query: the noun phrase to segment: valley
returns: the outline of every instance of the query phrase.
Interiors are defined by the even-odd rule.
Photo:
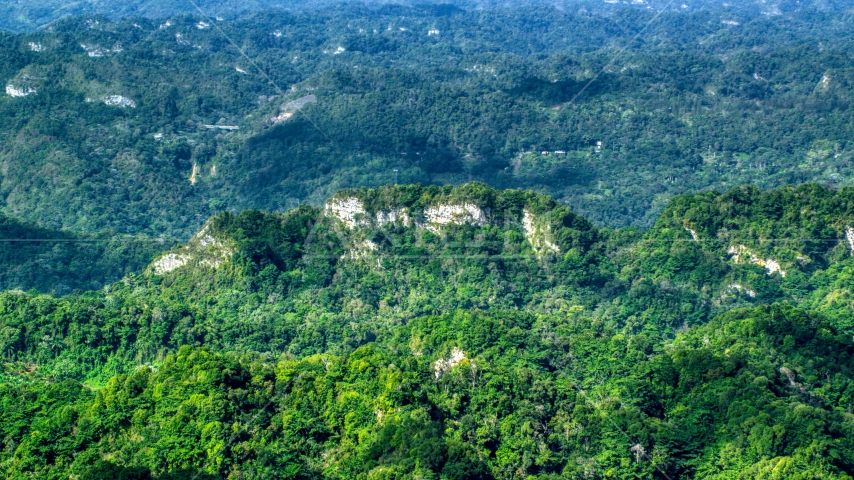
[[[72,18],[34,33],[3,35],[0,79],[13,93],[0,98],[2,152],[0,156],[0,208],[6,215],[49,228],[91,232],[105,230],[185,241],[217,212],[251,209],[283,211],[304,203],[319,205],[339,189],[393,183],[462,184],[476,179],[498,188],[526,187],[552,196],[602,226],[650,228],[669,200],[678,194],[750,184],[771,188],[811,181],[838,187],[850,185],[851,169],[849,18],[843,12],[756,17],[737,26],[721,23],[727,15],[705,11],[660,15],[647,39],[615,52],[608,42],[628,42],[652,17],[621,18],[530,6],[521,17],[504,10],[480,12],[409,7],[353,8],[311,12],[259,13],[200,29],[198,17],[180,16],[168,20]],[[814,29],[820,18],[834,19],[828,28]],[[529,29],[522,18],[538,17],[538,26]],[[764,31],[761,43],[751,32]]]

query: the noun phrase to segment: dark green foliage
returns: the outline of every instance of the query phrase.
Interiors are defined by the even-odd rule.
[[[38,290],[60,296],[68,294],[75,290],[99,289],[105,284],[117,281],[129,273],[141,271],[158,253],[169,249],[173,243],[142,236],[114,235],[107,232],[84,235],[35,227],[0,214],[0,290]]]
[[[440,233],[399,223],[352,229],[308,206],[281,215],[248,211],[236,216],[226,213],[214,218],[190,244],[173,254],[193,258],[188,266],[163,274],[131,275],[101,292],[60,299],[11,292],[0,295],[0,314],[7,330],[1,344],[12,360],[41,363],[52,357],[55,375],[106,379],[125,365],[156,360],[184,344],[275,353],[290,352],[297,355],[349,351],[378,337],[414,317],[464,308],[487,309],[563,310],[573,305],[592,305],[609,298],[598,290],[615,277],[606,258],[600,233],[588,222],[550,200],[521,190],[498,192],[482,185],[472,184],[457,189],[413,186],[342,192],[336,198],[362,194],[370,208],[380,208],[384,198],[409,198],[412,219],[424,215],[416,209],[465,202],[483,205],[490,225],[448,225]],[[561,252],[536,254],[526,237],[521,219],[523,210],[542,211],[537,221]],[[218,246],[220,253],[203,250],[202,240]],[[308,317],[316,328],[302,328]],[[370,240],[379,250],[366,250]],[[223,265],[211,269],[212,260]]]
[[[34,33],[0,36],[0,83],[37,91],[24,98],[0,98],[0,141],[3,145],[0,191],[2,212],[47,228],[118,232],[187,239],[212,214],[249,209],[284,211],[303,203],[321,204],[336,190],[393,183],[462,184],[475,179],[500,188],[529,188],[549,194],[599,225],[650,227],[669,198],[685,192],[755,183],[765,188],[810,181],[843,186],[851,183],[851,104],[850,15],[843,12],[802,11],[781,16],[745,15],[739,28],[730,24],[732,13],[687,10],[659,15],[638,10],[527,7],[481,11],[463,11],[401,6],[378,8],[354,6],[255,14],[219,22],[184,15],[158,20],[137,19],[112,22],[102,18],[69,18]],[[102,103],[113,94],[133,99],[137,108],[120,108]],[[238,131],[210,129],[206,126],[239,126]],[[316,101],[287,107],[312,94]],[[250,63],[223,36],[241,46]],[[285,121],[272,122],[283,113],[294,114]]]
[[[220,22],[183,15],[164,20],[65,19],[35,33],[0,36],[0,82],[36,93],[0,99],[0,191],[3,211],[33,225],[1,217],[5,236],[31,241],[4,244],[0,288],[41,289],[0,293],[0,471],[5,478],[153,479],[276,478],[384,479],[653,478],[850,480],[854,474],[854,192],[851,188],[851,15],[827,0],[819,13],[802,2],[744,3],[717,12],[693,7],[677,14],[589,4],[480,11],[425,6],[347,7],[257,14]],[[194,237],[142,268],[165,245],[97,232]],[[132,2],[111,14],[168,12],[176,6],[157,1],[144,10]],[[137,107],[123,109],[103,103],[111,94],[133,98]],[[38,1],[14,7],[38,19]],[[67,243],[33,243],[47,235]],[[759,15],[764,8],[779,8],[781,15]],[[819,182],[763,191],[766,186]]]
[[[671,292],[714,311],[748,303],[786,301],[796,304],[807,304],[835,319],[836,326],[853,333],[845,305],[849,290],[847,271],[853,251],[847,235],[852,225],[852,191],[847,188],[837,191],[813,184],[763,191],[753,187],[739,187],[722,194],[715,192],[677,197],[667,207],[653,229],[633,246],[621,246],[623,254],[618,260],[623,266],[622,278],[627,280],[638,276],[667,284]],[[640,291],[636,297],[647,301],[655,296]]]
[[[220,0],[200,0],[194,4],[172,0],[82,2],[58,5],[50,0],[33,0],[26,3],[5,0],[0,3],[0,30],[13,31],[29,31],[43,27],[63,17],[81,15],[106,15],[112,18],[140,17],[157,18],[184,13],[197,14],[196,5],[210,16],[233,15],[255,11],[266,11],[283,9],[292,10],[298,9],[311,11],[321,7],[337,6],[342,2],[335,0],[315,0],[309,3],[292,0],[275,1],[267,0],[247,0],[237,4]],[[576,0],[554,3],[537,0],[525,0],[510,5],[492,0],[458,0],[451,3],[428,1],[414,3],[417,14],[444,17],[462,14],[463,9],[482,9],[531,7],[544,4],[558,5],[563,9],[577,10],[582,9],[604,13],[620,8],[611,5],[589,0]],[[710,2],[690,6],[691,11],[729,9],[739,13],[753,16],[768,12],[764,2],[748,2],[734,4]],[[371,53],[390,48],[390,41],[384,38],[374,39],[351,35],[348,39],[348,49]],[[848,6],[839,0],[783,2],[782,9],[787,13],[804,9],[809,10],[816,8],[838,10]],[[385,6],[380,9],[390,13],[398,13],[402,11],[398,3],[384,0],[369,0],[361,3],[377,7],[392,3],[393,7]],[[651,0],[641,6],[658,9],[672,5],[662,0]],[[525,23],[536,25],[536,20]]]

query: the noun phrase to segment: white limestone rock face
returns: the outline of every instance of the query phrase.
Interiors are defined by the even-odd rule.
[[[462,362],[467,358],[465,352],[460,349],[455,347],[452,350],[449,357],[437,360],[433,365],[433,370],[436,380],[441,379],[443,375]]]
[[[344,223],[348,228],[352,229],[358,226],[363,226],[368,224],[367,217],[367,212],[365,211],[363,202],[359,199],[355,197],[347,197],[343,198],[333,199],[328,202],[325,207],[325,211],[326,215],[337,219]]]
[[[381,226],[398,223],[407,226],[413,226],[427,229],[435,233],[439,232],[442,226],[453,224],[458,225],[472,225],[483,226],[489,224],[485,213],[478,206],[471,204],[442,204],[429,207],[424,211],[424,221],[416,221],[405,207],[379,211],[374,215],[369,214],[365,209],[364,204],[358,197],[344,197],[342,198],[335,198],[327,202],[324,210],[326,216],[337,219],[350,229],[374,225]]]
[[[414,223],[407,209],[403,208],[397,209],[386,210],[378,212],[375,217],[367,213],[361,200],[355,197],[331,199],[325,206],[325,214],[329,217],[335,218],[343,223],[350,229],[369,226],[374,223],[379,226],[383,226],[389,224],[400,223],[407,226],[412,226]]]
[[[411,226],[413,223],[411,217],[406,209],[391,209],[393,210],[382,211],[378,212],[376,220],[379,226],[390,224],[400,223],[406,226]]]
[[[546,235],[550,230],[549,225],[544,229],[537,225],[535,216],[527,210],[523,210],[523,226],[526,238],[538,256],[548,253],[560,253],[560,248],[549,240]]]
[[[26,97],[37,92],[35,89],[27,87],[17,87],[11,84],[6,84],[6,94],[12,97],[17,98],[21,98]]]
[[[751,298],[756,298],[756,292],[750,289],[748,289],[737,283],[728,284],[727,288],[732,291],[736,291],[740,293],[744,293]]]
[[[103,103],[109,106],[113,106],[121,108],[136,108],[136,104],[134,100],[120,95],[111,95],[103,98]]]
[[[771,259],[767,259],[763,262],[765,267],[768,271],[769,276],[774,273],[779,272],[781,276],[785,277],[786,273],[781,267],[779,263]],[[761,263],[756,263],[761,266]]]
[[[817,90],[826,92],[830,88],[832,79],[829,73],[829,72],[823,75],[820,81],[817,86]]]
[[[202,248],[205,248],[209,246],[216,245],[218,243],[214,237],[210,233],[210,227],[207,223],[193,238],[190,242],[194,241],[197,242],[198,246]]]
[[[110,50],[104,48],[99,45],[90,45],[81,43],[80,46],[83,50],[87,52],[88,56],[94,58],[100,58],[105,56]]]
[[[172,271],[185,265],[186,265],[190,258],[189,256],[179,254],[171,253],[165,255],[153,263],[152,268],[157,275],[162,275]]]
[[[368,257],[379,249],[379,245],[370,240],[364,240],[364,241],[356,243],[353,248],[349,249],[346,254],[342,255],[341,259],[363,259]]]
[[[423,227],[437,234],[443,225],[455,224],[459,225],[470,224],[483,226],[488,223],[487,219],[483,211],[475,205],[466,203],[461,205],[441,204],[427,208],[424,213],[425,217],[425,221]]]
[[[846,230],[846,237],[848,242],[851,249],[852,255],[854,255],[854,228],[848,226]]]
[[[779,273],[782,277],[786,277],[786,272],[783,270],[778,262],[772,259],[762,259],[742,245],[735,245],[728,248],[727,253],[732,256],[732,260],[736,263],[746,262],[766,268],[768,275]]]
[[[188,242],[188,248],[195,252],[195,257],[199,259],[199,264],[211,267],[215,269],[230,260],[234,252],[233,246],[220,241],[210,234],[210,221]]]
[[[686,231],[690,233],[692,237],[695,242],[699,242],[699,237],[695,230],[692,229],[686,226],[685,229]]]
[[[162,275],[191,264],[217,269],[230,260],[234,252],[233,245],[216,239],[210,232],[210,223],[207,223],[187,244],[181,247],[178,252],[169,253],[161,257],[152,264],[152,269],[155,274]]]

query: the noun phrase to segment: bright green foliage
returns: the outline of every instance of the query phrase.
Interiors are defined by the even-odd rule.
[[[797,310],[776,307],[734,312],[656,347],[646,335],[626,336],[573,316],[461,313],[421,318],[401,327],[387,340],[358,348],[345,357],[325,354],[298,359],[215,353],[185,347],[153,369],[145,367],[113,379],[93,394],[71,381],[2,388],[4,418],[21,419],[4,423],[5,443],[13,446],[3,461],[8,479],[32,473],[44,479],[104,470],[100,458],[159,476],[181,470],[231,478],[513,478],[550,474],[560,478],[631,478],[667,475],[672,478],[849,478],[854,451],[852,342],[817,318]],[[455,349],[465,351],[465,358],[439,375],[435,366]]]
[[[466,201],[482,204],[489,217],[489,225],[448,225],[440,233],[400,223],[352,229],[308,206],[281,215],[249,211],[236,216],[225,213],[211,220],[206,231],[221,243],[234,246],[229,258],[219,268],[211,268],[205,258],[190,260],[188,265],[159,276],[150,270],[143,275],[131,275],[101,291],[63,298],[9,292],[0,295],[0,313],[5,329],[0,346],[10,359],[23,362],[52,363],[55,375],[78,378],[98,376],[105,380],[124,365],[161,360],[165,353],[187,344],[220,349],[306,355],[325,352],[347,352],[417,317],[460,309],[563,311],[578,305],[592,307],[614,292],[601,289],[614,278],[598,231],[588,222],[545,197],[519,191],[498,192],[481,185],[470,185],[456,189],[429,187],[395,187],[363,192],[366,199],[409,194],[424,206]],[[521,220],[523,209],[542,212],[539,222],[546,227],[561,253],[535,254],[527,240]],[[406,203],[413,218],[419,217],[416,200]],[[371,239],[379,250],[370,253],[361,244]],[[192,250],[176,249],[177,254],[192,256]]]
[[[599,6],[466,11],[449,6],[360,6],[255,14],[224,22],[182,15],[167,20],[72,18],[28,34],[0,34],[0,80],[10,93],[0,99],[0,211],[29,223],[0,216],[0,234],[29,241],[4,244],[0,261],[0,384],[0,476],[15,479],[536,479],[852,479],[854,468],[854,202],[851,147],[851,14],[824,0],[821,13],[783,2],[784,15],[762,15],[750,1],[726,11],[650,12]],[[156,1],[146,10],[132,2],[111,14],[171,12],[175,6]],[[182,246],[97,232],[193,238]],[[39,19],[38,2],[18,3],[11,9]],[[740,185],[777,186],[808,181],[820,182],[765,191]],[[120,109],[112,95],[134,100]],[[734,11],[749,28],[734,28]]]
[[[617,260],[624,265],[621,276],[625,279],[640,277],[669,284],[670,288],[715,311],[760,302],[786,301],[798,305],[808,305],[829,315],[843,331],[854,333],[849,317],[851,284],[848,273],[854,248],[848,236],[849,229],[854,226],[854,191],[847,189],[836,191],[813,184],[764,191],[751,187],[736,188],[722,194],[715,192],[677,197],[667,207],[653,229],[632,247],[622,247],[625,254]]]
[[[810,185],[765,192],[750,188],[677,197],[650,231],[600,229],[548,197],[521,190],[498,191],[476,182],[458,188],[412,185],[338,192],[323,210],[304,206],[279,215],[254,211],[214,216],[188,244],[171,250],[142,272],[96,291],[62,297],[13,291],[0,294],[0,353],[6,361],[0,386],[1,469],[7,478],[168,479],[188,478],[471,479],[557,478],[850,479],[854,471],[854,332],[851,320],[853,258],[847,236],[854,204],[851,192]],[[429,216],[441,207],[466,206],[472,214],[439,226]],[[347,204],[352,216],[335,212]]]

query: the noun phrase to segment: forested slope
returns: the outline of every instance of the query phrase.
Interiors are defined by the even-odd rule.
[[[80,291],[98,289],[109,283],[116,282],[127,274],[140,271],[153,260],[157,254],[172,247],[174,243],[139,235],[116,235],[108,231],[83,235],[37,227],[0,215],[0,286],[0,290],[35,290],[60,296],[76,290]]]
[[[851,179],[851,15],[837,11],[802,10],[769,16],[705,10],[661,13],[623,8],[607,14],[547,7],[469,11],[446,7],[350,6],[306,12],[260,13],[222,22],[191,16],[111,22],[104,18],[69,18],[35,33],[0,36],[0,80],[8,89],[0,104],[0,192],[3,213],[46,228],[137,233],[187,240],[212,214],[256,208],[280,212],[306,202],[318,205],[339,189],[392,183],[459,184],[476,179],[500,188],[527,187],[553,196],[599,225],[649,227],[674,194],[753,183],[766,188],[812,181],[844,187]]]
[[[65,17],[96,14],[107,15],[113,19],[132,17],[158,18],[185,13],[197,14],[200,10],[210,16],[237,16],[248,12],[286,10],[310,10],[342,4],[337,0],[245,0],[238,2],[219,0],[200,0],[192,2],[184,0],[133,0],[120,2],[112,0],[85,0],[76,2],[64,3],[53,0],[33,0],[26,2],[2,0],[0,4],[0,30],[15,31],[29,31],[45,27],[52,22]],[[662,0],[650,0],[643,2],[616,1],[606,2],[591,0],[560,0],[556,1],[524,0],[510,2],[499,0],[422,0],[415,2],[407,2],[383,0],[364,0],[358,3],[374,6],[387,4],[416,6],[435,5],[444,8],[451,6],[470,10],[483,9],[511,9],[533,6],[552,5],[562,9],[578,10],[582,9],[605,13],[627,7],[688,12],[707,10],[723,10],[745,15],[779,15],[805,10],[820,10],[824,11],[843,10],[850,6],[842,0],[754,0],[732,3],[715,0],[696,0],[678,4]]]
[[[114,377],[104,388],[93,392],[72,381],[28,383],[1,388],[4,440],[13,450],[3,459],[7,477],[67,478],[68,472],[87,479],[172,478],[409,478],[481,479],[486,478],[804,478],[847,479],[852,469],[852,346],[850,336],[840,335],[820,320],[797,310],[762,308],[735,312],[656,347],[644,336],[626,336],[560,316],[461,314],[422,318],[401,329],[393,341],[360,347],[346,356],[318,355],[300,359],[278,359],[184,348],[157,366]],[[466,355],[457,366],[438,376],[435,363],[463,349]],[[412,354],[413,342],[420,346],[419,355]]]
[[[854,190],[832,190],[813,184],[770,191],[749,188],[682,196],[671,202],[651,231],[601,229],[548,197],[521,190],[498,191],[476,182],[459,187],[394,186],[340,191],[319,208],[303,206],[285,213],[246,212],[214,216],[188,243],[160,256],[146,270],[98,291],[64,297],[10,292],[0,296],[0,344],[5,370],[0,389],[3,443],[0,464],[8,478],[385,478],[849,478],[854,474],[851,294],[852,248],[848,236],[854,220]]]

